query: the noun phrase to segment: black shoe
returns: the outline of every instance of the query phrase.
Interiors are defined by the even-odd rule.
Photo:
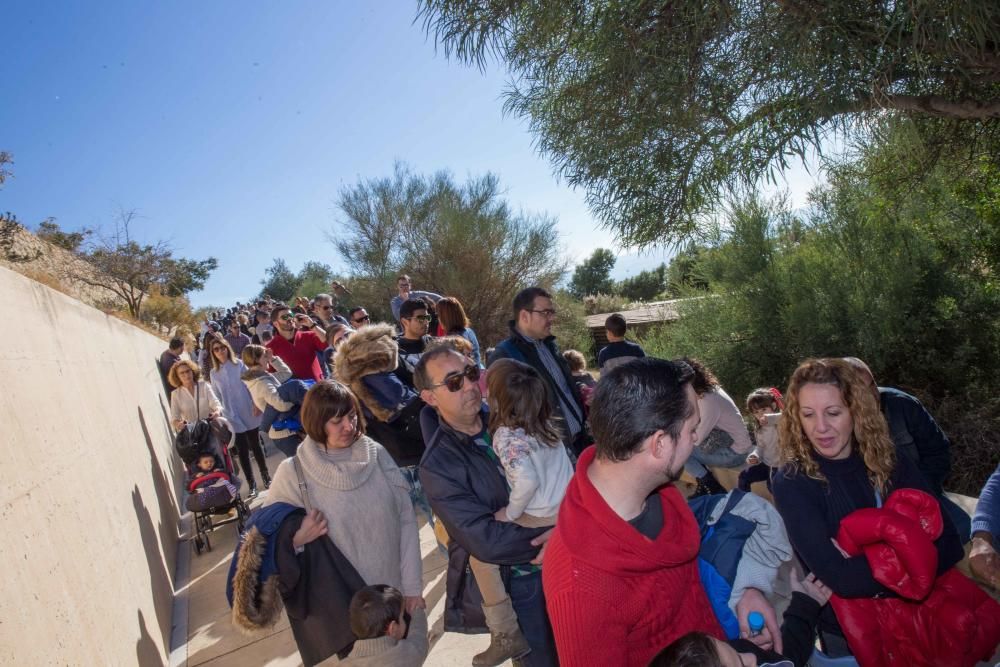
[[[258,493],[258,491],[256,485],[251,485],[249,488],[249,492],[248,497],[252,499],[257,497]]]
[[[264,481],[264,486],[265,490],[269,489],[271,485],[271,479],[267,477]]]

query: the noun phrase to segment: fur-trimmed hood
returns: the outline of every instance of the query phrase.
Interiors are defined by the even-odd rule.
[[[334,363],[338,378],[346,384],[351,385],[368,374],[393,371],[397,368],[399,350],[395,338],[395,330],[391,324],[374,324],[361,328],[340,344],[335,355]]]
[[[382,406],[361,380],[366,376],[396,371],[399,361],[399,349],[395,339],[395,331],[393,326],[388,324],[374,324],[361,328],[340,344],[334,358],[337,379],[347,385],[365,406],[381,421],[388,421],[394,411]]]
[[[227,583],[227,594],[232,610],[232,623],[243,633],[252,634],[271,627],[280,620],[283,604],[279,589],[279,578],[275,562],[276,536],[283,520],[295,512],[304,512],[302,508],[286,503],[276,503],[260,509],[252,514],[246,530],[241,536],[232,560]]]

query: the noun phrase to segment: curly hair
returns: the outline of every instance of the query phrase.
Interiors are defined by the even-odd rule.
[[[685,357],[678,359],[688,364],[694,372],[694,376],[691,383],[697,395],[701,396],[720,387],[720,383],[712,371],[699,360],[695,358]]]
[[[779,428],[779,442],[782,456],[793,469],[802,471],[810,478],[826,481],[819,469],[814,449],[806,434],[801,421],[799,394],[803,386],[810,383],[832,385],[838,387],[853,423],[852,441],[854,446],[864,460],[872,485],[884,495],[888,492],[888,482],[896,464],[895,448],[875,397],[856,369],[842,359],[826,358],[807,360],[799,365],[792,376],[785,397],[787,402]]]
[[[179,377],[178,372],[179,368],[186,367],[192,371],[193,376],[193,380],[196,385],[201,378],[201,370],[197,364],[190,360],[186,359],[181,359],[174,364],[168,373],[168,382],[172,387],[177,388],[181,387],[182,383]]]

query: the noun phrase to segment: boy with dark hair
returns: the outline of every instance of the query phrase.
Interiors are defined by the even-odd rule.
[[[352,632],[358,637],[350,654],[340,664],[358,667],[372,666],[403,667],[417,667],[423,664],[429,649],[426,610],[415,609],[412,617],[404,612],[404,601],[400,591],[388,585],[373,585],[364,587],[353,596],[349,609],[349,617]]]
[[[627,323],[623,315],[619,313],[614,313],[607,318],[605,322],[606,334],[609,344],[598,353],[598,366],[602,372],[606,372],[617,366],[638,358],[642,358],[646,356],[642,347],[633,342],[625,340],[625,336],[627,329]]]

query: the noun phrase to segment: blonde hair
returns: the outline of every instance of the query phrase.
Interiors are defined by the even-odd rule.
[[[193,380],[196,385],[201,378],[201,371],[197,364],[190,360],[186,359],[181,359],[172,366],[168,374],[168,382],[172,387],[177,388],[181,387],[183,383],[180,380],[177,373],[180,367],[185,366],[191,369],[193,376]]]
[[[246,366],[250,367],[257,366],[264,355],[266,350],[265,346],[256,344],[250,344],[245,347],[242,352],[241,355],[242,360]]]
[[[450,335],[437,338],[430,342],[427,346],[425,352],[437,348],[442,347],[452,349],[465,356],[471,357],[473,350],[472,343],[467,339],[462,336],[456,335]]]
[[[236,364],[236,359],[234,351],[228,341],[227,342],[222,336],[211,340],[209,345],[208,352],[211,363],[212,370],[218,370],[221,364],[214,353],[214,347],[217,345],[223,345],[229,352],[228,362]]]
[[[873,486],[884,495],[888,492],[888,483],[896,463],[895,447],[875,397],[856,369],[841,359],[826,358],[805,360],[793,373],[785,396],[786,403],[779,426],[779,441],[782,456],[793,469],[801,470],[810,478],[825,481],[817,463],[815,451],[802,426],[799,401],[799,393],[805,384],[824,384],[836,386],[839,390],[853,423],[852,444],[863,460]]]

